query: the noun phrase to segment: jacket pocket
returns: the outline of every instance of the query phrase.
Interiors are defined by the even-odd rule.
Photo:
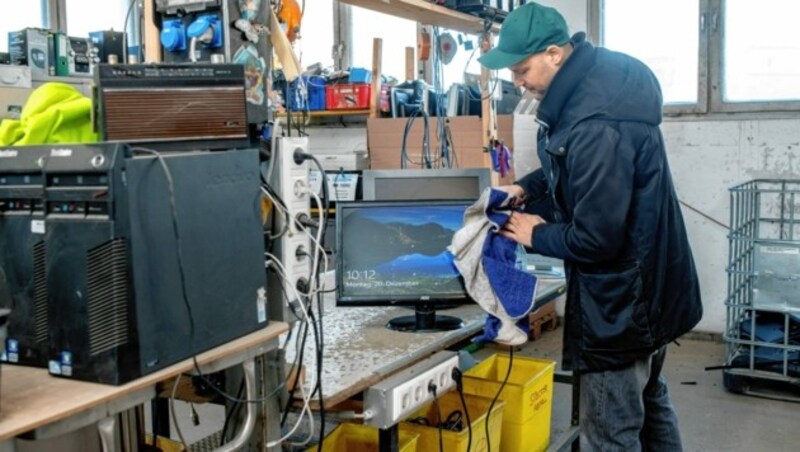
[[[582,320],[582,333],[584,350],[613,351],[632,350],[652,347],[653,341],[647,313],[647,303],[642,298],[642,281],[639,265],[621,272],[598,274],[577,272]]]

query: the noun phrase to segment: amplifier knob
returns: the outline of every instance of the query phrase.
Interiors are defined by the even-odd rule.
[[[96,154],[98,155],[93,156],[91,160],[91,164],[94,168],[98,168],[102,166],[105,160],[104,156],[100,154]]]

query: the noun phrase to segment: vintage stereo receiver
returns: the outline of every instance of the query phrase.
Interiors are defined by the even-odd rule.
[[[100,64],[96,72],[95,123],[103,141],[123,142],[167,151],[194,150],[216,150],[249,147],[251,134],[247,116],[244,66],[233,64],[198,63],[194,64],[120,64],[116,65]]]

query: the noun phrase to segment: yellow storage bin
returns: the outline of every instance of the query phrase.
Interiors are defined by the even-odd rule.
[[[523,423],[516,423],[512,421],[505,420],[502,426],[502,435],[503,439],[499,451],[502,452],[520,452],[518,451],[542,452],[548,449],[550,441],[550,434],[549,427],[545,433],[537,423],[537,418],[533,418]]]
[[[439,451],[439,430],[436,426],[438,421],[436,405],[431,403],[413,414],[408,419],[423,417],[427,419],[430,426],[407,422],[400,423],[400,432],[419,434],[418,450],[425,452]],[[471,451],[485,451],[487,447],[486,442],[486,415],[493,399],[464,394],[464,396],[472,427],[472,444]],[[447,452],[458,452],[467,451],[469,440],[469,431],[466,425],[466,416],[462,416],[464,427],[461,431],[442,430],[442,436],[443,450]],[[501,432],[505,403],[498,399],[492,408],[489,423],[490,446],[493,451],[501,450]],[[453,390],[439,397],[439,405],[443,421],[456,410],[463,412],[463,407],[458,393]]]
[[[504,420],[502,432],[503,439],[500,452],[530,451],[543,451],[549,446],[550,438],[553,386],[553,377],[555,366],[554,361],[518,356],[514,356],[512,369],[507,383],[499,398],[507,402],[504,414]],[[494,398],[508,371],[509,361],[508,355],[498,353],[491,356],[465,373],[463,379],[464,393]]]
[[[379,433],[377,428],[359,424],[343,423],[338,426],[326,436],[322,443],[321,452],[378,452],[379,448]],[[401,431],[399,434],[399,452],[417,452],[418,434],[411,432],[405,432]],[[318,446],[313,446],[306,451],[320,451]]]

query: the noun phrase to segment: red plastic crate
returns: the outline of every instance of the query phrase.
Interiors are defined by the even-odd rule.
[[[326,86],[326,109],[330,110],[351,109],[365,109],[369,108],[371,88],[371,84],[332,84]]]

